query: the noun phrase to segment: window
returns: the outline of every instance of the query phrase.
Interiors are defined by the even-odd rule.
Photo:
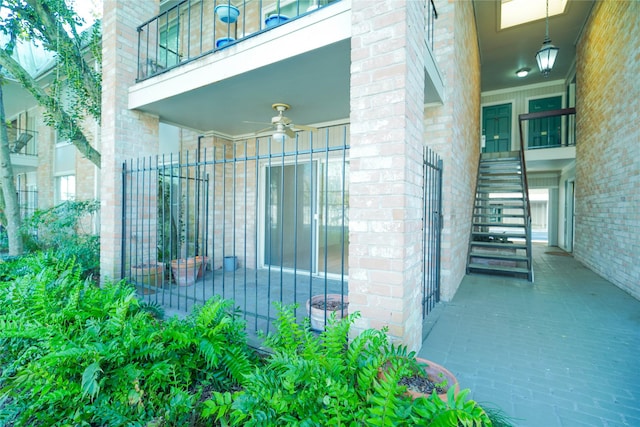
[[[75,175],[67,175],[63,176],[56,177],[56,202],[58,203],[69,200],[74,200],[76,195],[75,182]]]
[[[171,67],[180,62],[179,45],[179,23],[178,8],[174,8],[167,12],[163,17],[159,19],[159,39],[158,64],[160,64],[164,67]]]

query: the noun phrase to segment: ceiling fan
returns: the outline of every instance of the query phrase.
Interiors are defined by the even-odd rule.
[[[295,138],[295,132],[303,130],[310,131],[314,131],[318,128],[300,125],[294,125],[291,119],[285,116],[284,117],[284,112],[291,108],[290,105],[282,103],[273,103],[272,108],[279,114],[272,117],[270,127],[255,132],[256,135],[264,134],[266,132],[272,132],[272,138],[278,140],[284,140],[285,135],[291,138]]]

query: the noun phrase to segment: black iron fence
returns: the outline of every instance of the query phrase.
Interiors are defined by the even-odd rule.
[[[441,243],[442,215],[442,179],[443,163],[437,154],[425,146],[423,157],[423,256],[423,317],[426,317],[440,299],[440,273]]]
[[[159,156],[128,161],[123,166],[122,277],[130,278],[147,301],[162,305],[168,313],[185,313],[215,294],[234,300],[248,321],[250,328],[268,330],[270,321],[276,314],[274,303],[298,304],[302,318],[306,302],[316,295],[346,295],[348,267],[348,134],[346,125],[310,133],[300,134],[295,138],[280,142],[267,138],[219,145],[180,155]]]

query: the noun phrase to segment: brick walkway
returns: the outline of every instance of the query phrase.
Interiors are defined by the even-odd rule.
[[[436,306],[428,320],[427,335],[419,355],[444,365],[456,375],[462,388],[470,388],[473,400],[501,409],[512,418],[515,425],[525,427],[588,426],[640,426],[640,302],[589,270],[569,256],[550,254],[561,250],[540,245],[534,245],[535,284],[516,279],[480,275],[466,276],[453,300]]]

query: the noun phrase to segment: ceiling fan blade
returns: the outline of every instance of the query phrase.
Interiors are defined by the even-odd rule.
[[[268,127],[254,132],[255,135],[262,134],[266,132],[273,132],[273,128],[272,127]]]
[[[272,123],[266,122],[262,122],[248,121],[244,121],[241,123],[254,124],[260,124],[267,125]]]
[[[301,125],[292,125],[293,128],[297,130],[313,131],[317,131],[318,129],[314,127]]]
[[[290,138],[295,138],[295,132],[291,129],[288,127],[284,129],[285,134]]]

